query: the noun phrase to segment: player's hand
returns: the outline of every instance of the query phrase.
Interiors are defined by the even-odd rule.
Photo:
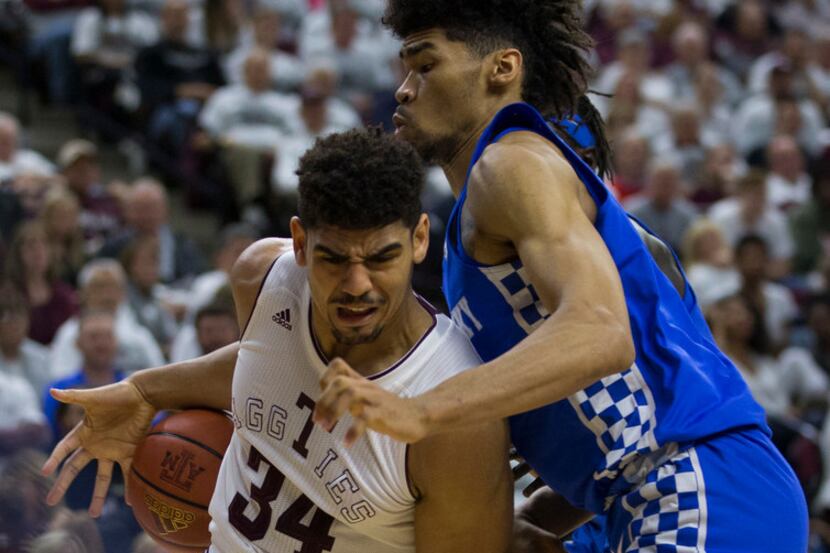
[[[559,540],[555,535],[535,526],[533,523],[520,516],[515,517],[513,527],[513,534],[509,553],[568,553]]]
[[[84,419],[59,442],[42,468],[42,472],[47,475],[54,473],[64,459],[67,459],[45,501],[52,506],[61,499],[78,473],[93,459],[98,461],[97,474],[89,514],[95,518],[100,515],[111,480],[114,462],[118,462],[126,479],[128,475],[136,446],[145,435],[157,410],[154,406],[147,402],[137,387],[131,381],[124,381],[95,389],[50,390],[51,396],[62,402],[79,405],[85,410]]]
[[[350,446],[364,434],[367,428],[387,435],[401,442],[412,443],[419,441],[427,435],[426,417],[416,398],[403,398],[388,391],[354,371],[344,360],[337,358],[330,362],[327,371],[320,382],[323,392],[316,404],[313,420],[329,432],[346,412],[350,413],[355,421],[345,436],[346,445]]]

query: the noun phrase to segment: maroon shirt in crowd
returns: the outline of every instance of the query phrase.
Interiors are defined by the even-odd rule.
[[[49,301],[42,305],[30,309],[30,326],[29,337],[34,340],[44,345],[50,345],[57,331],[62,324],[78,312],[78,303],[76,294],[72,287],[58,280],[53,286],[52,295]]]

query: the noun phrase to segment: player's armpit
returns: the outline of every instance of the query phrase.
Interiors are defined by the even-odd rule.
[[[409,478],[419,497],[415,512],[416,548],[417,553],[503,553],[509,550],[512,527],[512,478],[508,462],[508,431],[506,423],[501,421],[470,427],[461,431],[440,434],[411,445],[408,452]]]

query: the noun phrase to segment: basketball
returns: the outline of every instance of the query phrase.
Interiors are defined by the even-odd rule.
[[[233,429],[230,419],[221,412],[195,409],[173,414],[152,427],[145,438],[137,447],[128,479],[127,498],[140,525],[150,536],[167,550],[173,552],[204,552],[210,543],[208,507],[214,490],[223,456],[230,441]]]

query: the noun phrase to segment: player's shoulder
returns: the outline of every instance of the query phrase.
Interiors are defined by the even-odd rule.
[[[231,284],[235,290],[244,292],[248,289],[258,290],[269,269],[280,256],[292,250],[292,243],[290,239],[276,238],[267,238],[258,241],[247,248],[238,258],[231,271]]]
[[[435,323],[431,332],[431,339],[425,341],[418,347],[423,348],[422,357],[425,364],[431,367],[429,372],[431,380],[437,383],[481,363],[480,358],[467,335],[445,315],[439,314],[435,316]]]

